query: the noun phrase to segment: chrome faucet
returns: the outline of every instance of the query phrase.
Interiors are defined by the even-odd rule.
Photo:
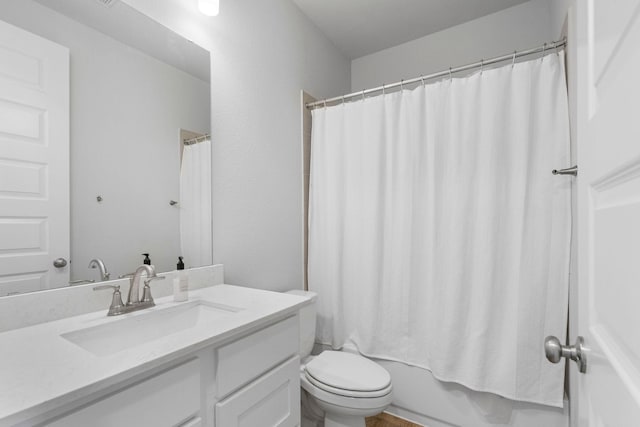
[[[101,279],[101,281],[108,281],[110,278],[110,273],[108,272],[104,263],[100,258],[96,258],[91,260],[88,266],[88,268],[92,268],[93,269],[98,268],[100,273]]]
[[[143,273],[146,273],[149,279],[156,278],[155,268],[150,265],[143,264],[138,267],[135,272],[130,279],[130,286],[126,305],[131,306],[140,303],[139,287],[140,279]],[[153,300],[150,301],[153,303]]]
[[[130,278],[130,286],[126,304],[123,305],[119,290],[119,286],[109,285],[98,286],[93,288],[95,290],[114,289],[111,305],[109,309],[108,316],[112,316],[119,315],[155,306],[155,303],[151,294],[150,283],[154,280],[163,280],[167,277],[161,276],[157,276],[153,266],[144,264],[138,267],[134,273],[121,276]],[[144,281],[142,300],[140,298],[140,283],[141,277],[145,272],[147,277]]]

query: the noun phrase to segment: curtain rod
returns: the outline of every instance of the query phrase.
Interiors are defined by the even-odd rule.
[[[210,139],[210,134],[206,134],[200,136],[188,139],[184,139],[183,141],[184,145],[193,145],[207,140]]]
[[[566,37],[564,39],[545,44],[539,47],[521,51],[514,51],[513,53],[492,58],[469,64],[427,75],[422,76],[415,78],[377,87],[356,92],[345,95],[308,103],[305,105],[307,109],[312,109],[321,106],[326,106],[326,104],[339,101],[343,102],[348,99],[359,97],[363,98],[367,95],[377,92],[413,84],[427,80],[445,76],[450,76],[454,73],[465,71],[490,65],[509,60],[515,61],[515,59],[537,53],[544,53],[548,50],[552,50],[566,46]]]

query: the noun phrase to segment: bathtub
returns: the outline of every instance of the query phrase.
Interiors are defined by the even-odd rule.
[[[397,362],[373,359],[390,372],[394,389],[394,400],[387,412],[428,427],[493,427],[498,426],[521,427],[568,427],[569,423],[568,417],[569,411],[568,401],[565,397],[564,409],[535,404],[514,401],[492,394],[473,391],[459,384],[442,382],[435,379],[430,371]],[[342,350],[357,353],[355,346],[348,344]],[[316,346],[314,353],[321,351],[322,347]]]

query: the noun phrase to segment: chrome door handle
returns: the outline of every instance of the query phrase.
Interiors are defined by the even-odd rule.
[[[63,268],[67,266],[67,262],[66,259],[62,258],[58,258],[53,261],[53,266],[56,268]]]
[[[586,355],[584,349],[584,340],[582,336],[577,337],[575,345],[567,346],[562,345],[557,337],[553,336],[549,336],[545,338],[544,346],[546,358],[552,363],[559,363],[562,358],[569,358],[577,363],[579,372],[586,373],[587,365]]]

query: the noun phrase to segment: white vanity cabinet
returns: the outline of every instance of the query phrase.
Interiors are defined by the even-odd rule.
[[[224,340],[219,344],[196,350],[191,354],[184,354],[148,373],[142,372],[131,379],[57,409],[46,416],[29,424],[62,427],[88,426],[97,427],[117,426],[156,427],[164,426],[196,427],[200,426],[217,427],[268,427],[273,426],[294,427],[300,424],[300,394],[298,344],[298,317],[295,315]]]
[[[292,317],[251,335],[216,349],[217,372],[216,376],[217,394],[218,401],[215,408],[216,427],[224,427],[253,426],[258,427],[275,426],[294,427],[300,423],[300,409],[299,358],[296,354],[299,348],[298,317]]]
[[[198,418],[200,413],[201,379],[200,360],[193,359],[177,366],[173,367],[133,385],[128,386],[53,421],[44,424],[54,427],[88,426],[99,427],[132,425],[132,420],[140,420],[139,425],[159,426],[164,425],[170,426],[181,425],[187,420]]]
[[[300,424],[300,408],[299,357],[294,357],[256,380],[224,400],[216,404],[215,411],[216,426],[232,427],[249,426],[271,426],[294,427]]]

